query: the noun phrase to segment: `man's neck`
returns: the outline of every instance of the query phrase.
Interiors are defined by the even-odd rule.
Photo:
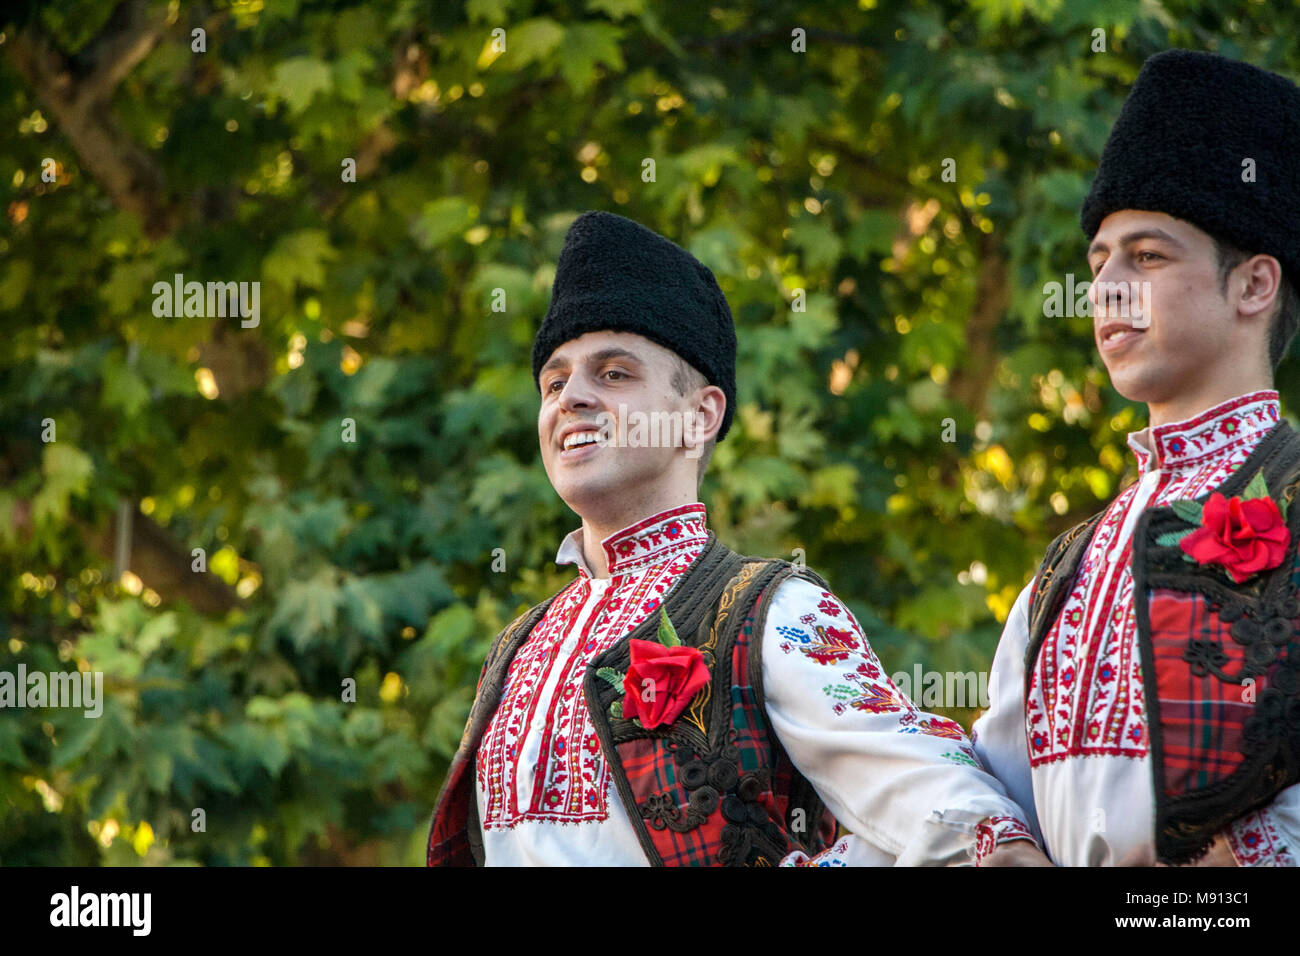
[[[1205,387],[1188,394],[1182,394],[1166,402],[1148,404],[1148,425],[1153,429],[1162,425],[1189,420],[1209,409],[1235,398],[1258,391],[1274,389],[1271,375],[1249,375],[1228,383],[1207,383]]]

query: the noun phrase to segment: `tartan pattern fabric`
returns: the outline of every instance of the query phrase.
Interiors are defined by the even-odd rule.
[[[739,776],[751,775],[763,785],[745,804],[743,823],[728,819],[726,813],[741,817],[739,800],[726,807],[705,802],[702,808],[711,810],[703,821],[694,826],[654,825],[666,816],[680,820],[683,808],[700,806],[681,776],[682,745],[662,737],[637,737],[617,745],[619,761],[634,800],[646,822],[641,822],[664,866],[775,865],[792,850],[800,848],[814,856],[833,842],[837,823],[793,765],[769,728],[761,697],[751,678],[751,645],[755,638],[756,622],[765,597],[780,584],[776,580],[765,585],[751,606],[731,646],[730,728],[710,728],[710,740],[721,737],[735,746]],[[653,806],[668,809],[668,814],[646,813]],[[790,820],[795,809],[804,811],[798,822]],[[803,840],[792,828],[811,831]]]
[[[1190,639],[1219,647],[1227,659],[1220,667],[1230,673],[1239,671],[1245,662],[1245,649],[1230,637],[1230,626],[1219,617],[1204,594],[1152,588],[1149,599],[1150,640],[1155,667],[1156,694],[1160,702],[1158,717],[1161,729],[1165,792],[1171,796],[1212,786],[1233,772],[1243,761],[1243,726],[1254,711],[1253,694],[1248,701],[1241,685],[1231,684],[1206,671],[1190,666],[1186,658]],[[1259,677],[1252,691],[1263,691],[1268,677]]]
[[[475,865],[468,838],[468,817],[470,794],[465,784],[467,764],[459,761],[450,771],[443,788],[448,800],[439,807],[433,818],[426,856],[426,866],[455,866],[466,867]]]

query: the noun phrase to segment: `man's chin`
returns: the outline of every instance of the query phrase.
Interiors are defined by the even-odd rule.
[[[582,505],[602,501],[618,491],[618,483],[616,478],[595,474],[589,476],[565,475],[559,483],[552,482],[559,497],[572,509],[578,511]]]
[[[1143,370],[1136,368],[1121,368],[1109,373],[1110,382],[1113,389],[1126,400],[1137,403],[1149,405],[1169,401],[1177,390],[1171,387],[1167,377],[1143,374]]]

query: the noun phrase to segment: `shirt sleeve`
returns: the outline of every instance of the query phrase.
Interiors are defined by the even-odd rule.
[[[1013,839],[1032,839],[1023,814],[998,781],[983,769],[962,728],[954,721],[918,710],[887,676],[854,616],[832,593],[801,577],[787,578],[770,603],[763,634],[762,673],[767,712],[775,733],[792,761],[850,836],[841,836],[819,859],[901,865],[946,865],[973,861],[981,826],[988,837],[987,846]],[[799,864],[798,855],[782,862]]]
[[[792,851],[778,865],[786,867],[832,867],[865,866],[894,866],[895,857],[851,833],[842,835],[827,849],[811,857],[799,850]]]
[[[1022,589],[1010,612],[995,654],[989,681],[989,708],[972,726],[971,741],[979,760],[1005,788],[1011,798],[1024,812],[1024,818],[1041,846],[1041,832],[1034,801],[1026,725],[1026,706],[1024,698],[1025,674],[1024,659],[1029,639],[1028,612],[1033,582]]]
[[[1298,866],[1297,855],[1300,850],[1300,783],[1281,790],[1270,805],[1243,816],[1228,826],[1226,833],[1229,845],[1238,866]]]

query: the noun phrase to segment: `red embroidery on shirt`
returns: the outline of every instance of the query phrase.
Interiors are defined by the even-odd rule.
[[[1274,825],[1269,810],[1265,809],[1248,814],[1232,823],[1227,829],[1226,833],[1229,846],[1238,866],[1296,866],[1296,857]]]
[[[1031,677],[1026,716],[1031,766],[1079,755],[1114,755],[1141,758],[1149,750],[1133,600],[1131,529],[1139,511],[1178,498],[1196,498],[1211,491],[1237,470],[1279,418],[1277,393],[1263,390],[1215,407],[1187,422],[1165,424],[1150,431],[1156,459],[1130,434],[1129,443],[1145,476],[1149,466],[1163,466],[1149,500],[1139,501],[1140,483],[1131,484],[1116,497],[1101,520],[1055,624],[1046,636]]]
[[[581,685],[589,662],[630,632],[651,613],[708,542],[704,506],[695,504],[659,513],[603,541],[609,562],[610,582],[596,599],[579,633],[574,633],[581,611],[593,592],[586,570],[558,596],[513,658],[499,705],[485,733],[476,760],[477,785],[484,796],[483,829],[507,829],[524,820],[558,823],[607,820],[608,770],[587,710]],[[520,782],[528,774],[532,797],[522,806]],[[529,743],[536,740],[538,757],[531,767],[524,760]]]

